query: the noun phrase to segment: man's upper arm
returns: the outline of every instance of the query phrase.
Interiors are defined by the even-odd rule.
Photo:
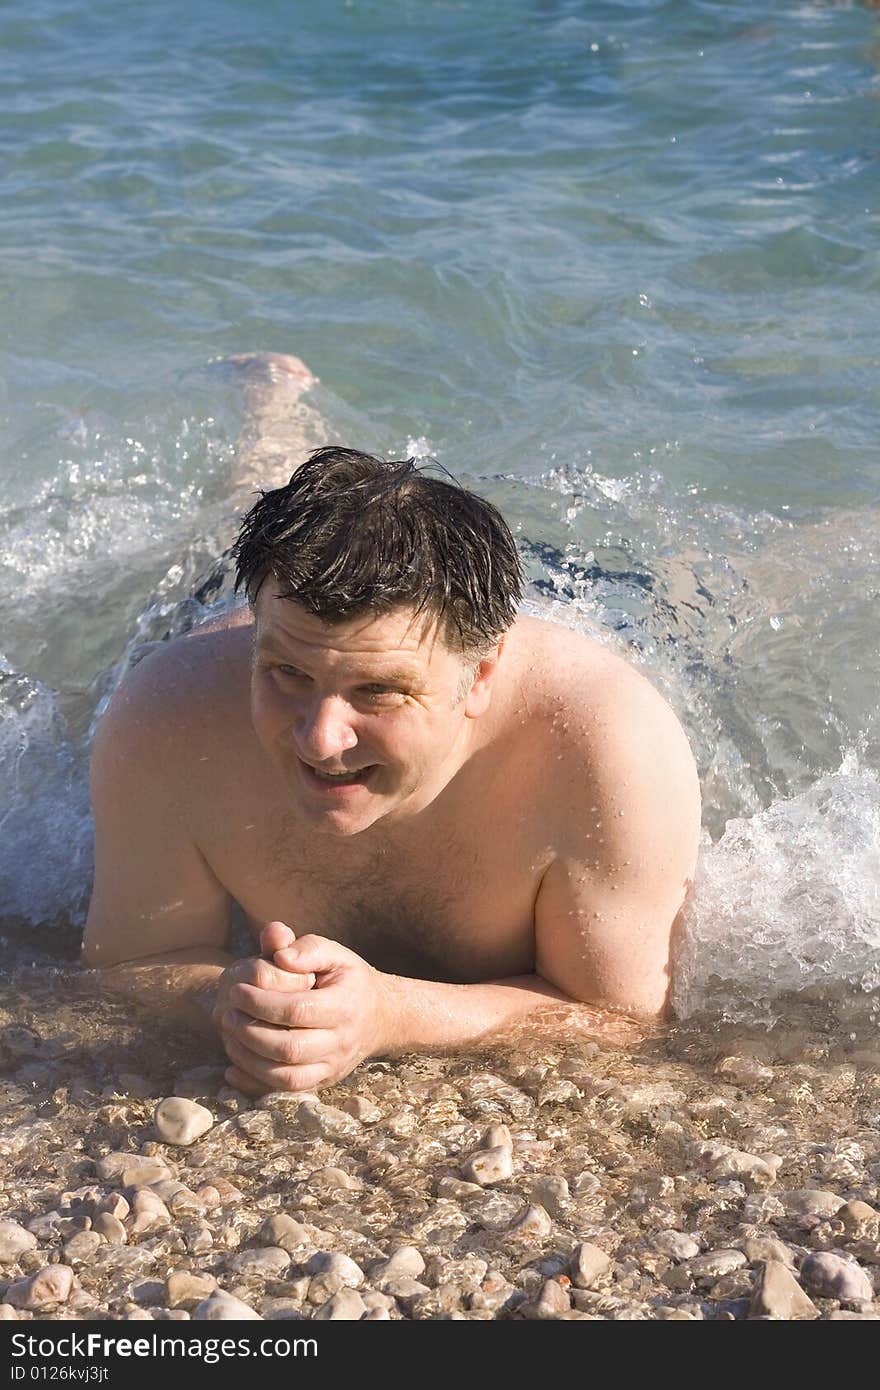
[[[556,855],[545,874],[536,902],[536,969],[542,977],[575,999],[643,1016],[659,1015],[667,1004],[672,928],[693,879],[699,838],[700,798],[696,769],[686,737],[672,710],[652,687],[634,672],[628,672],[610,699],[602,700],[607,713],[565,754],[565,777],[560,779]]]
[[[108,966],[164,952],[200,946],[223,948],[228,931],[230,900],[194,842],[188,789],[191,782],[192,732],[186,725],[185,692],[181,695],[174,678],[175,659],[163,651],[144,660],[123,682],[100,724],[92,751],[90,782],[95,824],[95,875],[83,946],[83,961],[89,966]]]

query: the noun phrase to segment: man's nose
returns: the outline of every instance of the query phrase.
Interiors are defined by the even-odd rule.
[[[342,753],[356,746],[358,739],[352,724],[352,712],[346,701],[337,697],[329,697],[311,702],[296,721],[294,727],[295,740],[302,755],[308,761],[316,764],[336,758]]]

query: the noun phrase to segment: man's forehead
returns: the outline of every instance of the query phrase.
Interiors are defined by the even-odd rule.
[[[274,584],[270,591],[268,582],[263,587],[255,605],[255,643],[257,648],[274,647],[286,650],[296,647],[380,656],[385,653],[409,656],[415,662],[430,661],[435,649],[445,650],[445,644],[440,640],[437,620],[433,615],[417,614],[409,608],[398,608],[382,614],[363,613],[340,621],[332,622],[314,615],[297,602],[281,595]]]

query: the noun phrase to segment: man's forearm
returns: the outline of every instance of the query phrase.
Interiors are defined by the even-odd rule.
[[[144,958],[91,971],[97,986],[132,998],[138,1005],[208,1036],[217,1037],[217,1028],[211,1019],[219,978],[235,958],[224,951],[208,948],[193,948]]]
[[[386,1040],[387,1052],[447,1050],[525,1033],[539,1034],[564,1028],[566,1036],[598,1039],[621,1046],[641,1040],[651,1029],[624,1016],[570,998],[535,974],[478,984],[450,984],[389,975],[382,976],[388,1001]]]

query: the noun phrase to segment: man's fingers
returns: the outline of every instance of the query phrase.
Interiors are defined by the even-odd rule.
[[[317,935],[307,935],[299,938],[293,943],[276,951],[275,960],[278,966],[285,970],[303,972],[310,971],[317,975],[360,959],[355,954],[339,943]]]
[[[332,1069],[324,1062],[292,1066],[273,1063],[257,1055],[231,1037],[225,1037],[224,1044],[226,1051],[235,1068],[253,1083],[259,1083],[262,1091],[294,1091],[311,1090],[326,1081]]]
[[[241,982],[231,986],[226,997],[226,1004],[254,1019],[291,1028],[313,1028],[332,1027],[339,1019],[339,1005],[336,990],[274,990]]]
[[[260,933],[260,945],[261,953],[265,956],[270,957],[278,950],[289,947],[293,944],[296,939],[295,934],[291,928],[281,921],[275,920],[267,924]]]
[[[243,983],[262,989],[288,993],[300,993],[309,990],[314,983],[314,976],[309,972],[293,971],[277,967],[274,962],[260,958],[249,958],[230,968],[230,989],[237,983]]]
[[[257,1082],[237,1067],[231,1066],[224,1072],[224,1077],[228,1085],[245,1094],[254,1097],[259,1097],[266,1093],[267,1087]]]
[[[227,1038],[233,1038],[248,1050],[269,1061],[287,1065],[300,1065],[320,1061],[329,1054],[334,1044],[334,1035],[331,1030],[320,1028],[285,1028],[258,1022],[234,1009],[225,1013],[223,1025],[224,1044]]]

